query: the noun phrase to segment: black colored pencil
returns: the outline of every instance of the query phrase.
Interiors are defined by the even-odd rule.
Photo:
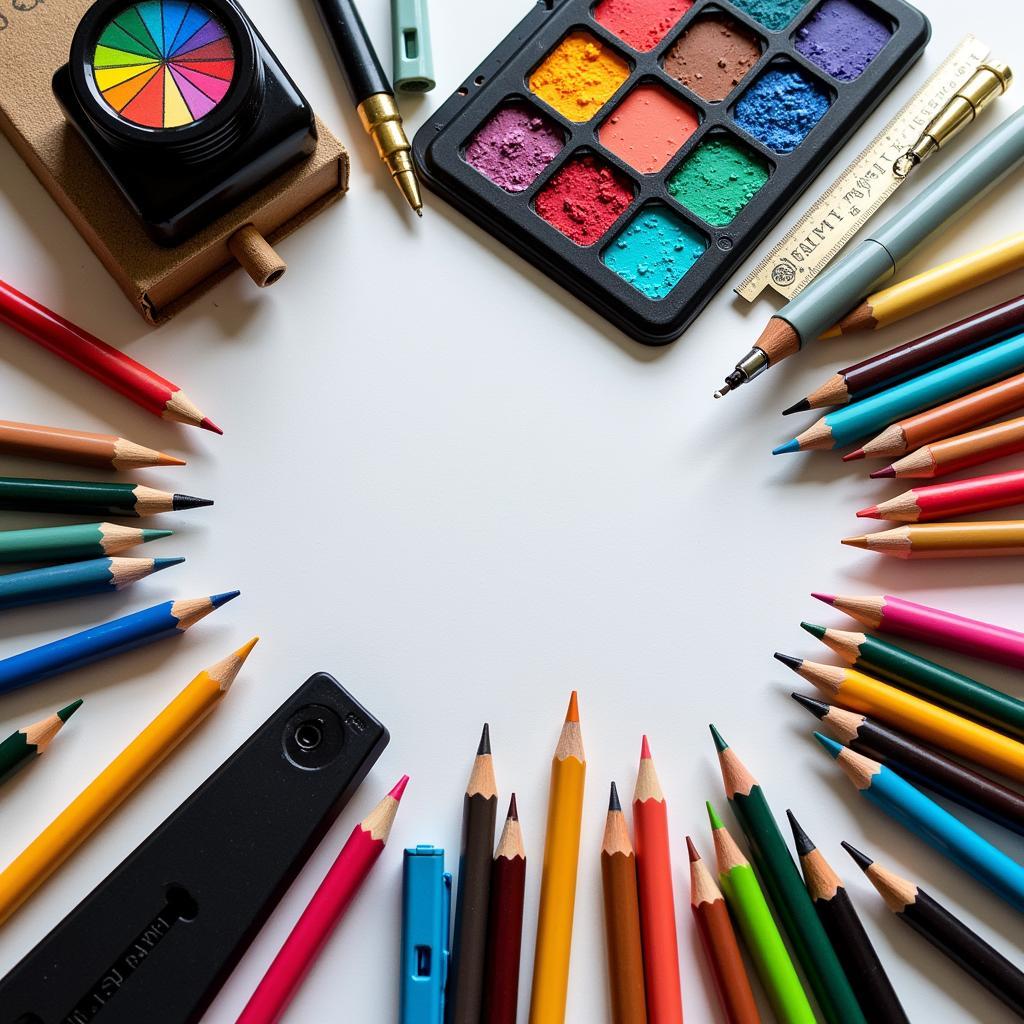
[[[1024,835],[1024,796],[976,771],[963,765],[940,752],[870,718],[794,692],[792,698],[830,727],[836,738],[857,752],[888,766],[909,781],[955,802],[1018,834]]]
[[[902,920],[990,991],[1020,1017],[1024,1017],[1024,973],[918,886],[881,866],[846,841],[843,846],[867,876],[890,909]]]
[[[464,798],[463,821],[458,887],[445,1013],[446,1024],[479,1024],[481,1016],[487,941],[490,886],[497,804],[497,792],[490,745],[489,726],[485,723]]]
[[[819,918],[851,984],[866,1019],[872,1024],[909,1024],[909,1020],[859,917],[848,893],[841,880],[801,827],[790,809],[786,811],[789,820],[805,883]]]

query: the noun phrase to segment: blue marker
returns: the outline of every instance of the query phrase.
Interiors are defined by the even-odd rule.
[[[404,851],[403,868],[403,900],[400,1003],[399,1024],[444,1024],[444,996],[448,970],[452,875],[444,870],[444,850],[430,845],[419,845]]]

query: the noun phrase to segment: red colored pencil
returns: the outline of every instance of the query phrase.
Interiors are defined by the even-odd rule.
[[[1024,469],[963,480],[913,488],[894,498],[858,511],[857,517],[884,519],[907,522],[926,522],[1000,508],[1024,503]]]
[[[340,853],[284,943],[237,1020],[236,1024],[272,1024],[281,1017],[332,932],[343,916],[382,852],[389,836],[409,776],[403,776],[384,799],[353,830]]]
[[[644,735],[633,804],[639,901],[648,1015],[651,1024],[682,1024],[683,1016],[666,801],[653,764],[648,739]]]
[[[180,388],[148,368],[0,280],[0,321],[149,411],[165,419],[200,427],[221,434],[221,429],[202,413]]]

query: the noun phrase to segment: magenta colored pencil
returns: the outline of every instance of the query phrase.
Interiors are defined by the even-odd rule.
[[[872,629],[933,644],[940,647],[1024,670],[1024,633],[892,596],[848,597],[813,592],[813,597],[833,606]]]
[[[340,853],[295,925],[237,1020],[236,1024],[274,1024],[284,1012],[332,932],[345,913],[365,879],[383,851],[409,777],[404,775],[384,799],[353,830]]]

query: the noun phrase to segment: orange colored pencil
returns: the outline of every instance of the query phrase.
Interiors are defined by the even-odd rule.
[[[104,469],[127,470],[156,466],[180,466],[185,464],[183,460],[115,435],[88,432],[64,428],[0,420],[0,453],[17,456]]]
[[[652,759],[648,739],[644,735],[633,805],[638,885],[648,1016],[651,1024],[682,1024],[683,1016],[666,801]]]

